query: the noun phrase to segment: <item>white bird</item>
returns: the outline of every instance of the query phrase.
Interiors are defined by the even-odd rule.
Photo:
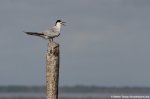
[[[26,34],[31,35],[42,37],[42,38],[47,39],[51,41],[53,41],[53,38],[58,37],[60,34],[61,28],[64,24],[65,26],[65,22],[60,21],[62,20],[57,20],[55,24],[55,26],[54,26],[51,28],[50,28],[47,30],[43,32],[25,32]]]

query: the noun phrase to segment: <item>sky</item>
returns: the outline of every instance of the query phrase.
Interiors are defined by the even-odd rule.
[[[0,0],[0,70],[0,85],[45,85],[46,61],[45,56],[47,48],[47,41],[37,37],[29,36],[23,33],[23,31],[43,31],[52,26],[53,26],[56,20],[60,19],[66,22],[66,26],[62,28],[60,37],[53,39],[60,44],[60,81],[59,79],[60,86],[88,85],[105,86],[150,86],[150,81],[149,77],[150,73],[150,44],[149,46],[150,38],[150,12],[150,0],[60,0],[62,1],[54,0]]]

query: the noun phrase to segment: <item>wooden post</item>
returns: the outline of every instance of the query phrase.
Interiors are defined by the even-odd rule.
[[[59,44],[58,44],[55,42],[49,41],[48,43],[48,47],[46,55],[46,95],[47,99],[58,99],[58,91],[59,75]]]

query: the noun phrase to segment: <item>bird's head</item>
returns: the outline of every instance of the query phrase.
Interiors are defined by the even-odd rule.
[[[65,23],[67,22],[60,21],[62,20],[57,20],[55,26],[65,26]]]

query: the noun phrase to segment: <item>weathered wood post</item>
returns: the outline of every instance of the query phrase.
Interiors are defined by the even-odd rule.
[[[59,75],[59,44],[58,44],[55,42],[50,41],[49,40],[48,45],[46,56],[46,95],[47,99],[58,99],[58,91]]]

